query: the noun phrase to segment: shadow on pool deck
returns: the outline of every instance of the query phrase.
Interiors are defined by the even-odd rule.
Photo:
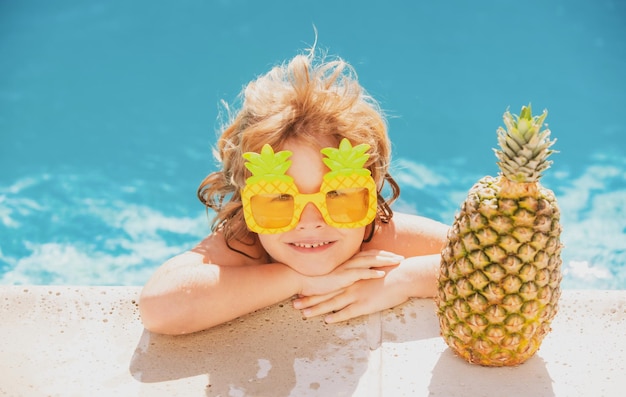
[[[446,349],[440,356],[433,370],[429,388],[430,395],[437,396],[457,395],[474,396],[484,395],[485,391],[493,387],[499,396],[555,396],[552,386],[552,382],[544,360],[537,354],[522,365],[516,367],[494,368],[486,369],[482,367],[469,365],[455,356],[451,349]]]
[[[130,370],[133,376],[142,382],[159,382],[205,375],[207,395],[230,395],[234,390],[244,394],[287,396],[292,393],[303,395],[309,389],[333,395],[339,391],[349,396],[357,388],[359,379],[367,371],[370,351],[368,347],[368,331],[365,321],[355,321],[349,326],[326,325],[321,320],[303,320],[288,303],[260,311],[209,330],[188,335],[175,337],[159,335],[144,331],[131,361]]]

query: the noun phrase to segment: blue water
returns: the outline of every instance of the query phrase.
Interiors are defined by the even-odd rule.
[[[163,260],[191,247],[210,230],[204,209],[194,196],[198,183],[215,168],[210,149],[215,140],[220,99],[233,102],[244,83],[314,43],[314,26],[318,28],[318,46],[353,63],[363,84],[386,109],[395,152],[393,169],[404,190],[396,209],[422,214],[449,223],[470,186],[483,175],[498,173],[492,149],[503,112],[509,107],[514,113],[530,102],[537,113],[547,107],[550,128],[557,141],[553,167],[544,175],[543,184],[555,191],[562,209],[565,288],[626,289],[626,176],[624,108],[626,104],[626,4],[620,1],[446,1],[251,1],[133,1],[25,0],[0,2],[0,284],[141,285]]]

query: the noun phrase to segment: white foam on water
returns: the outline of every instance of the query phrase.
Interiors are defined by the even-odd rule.
[[[0,259],[6,269],[0,276],[0,284],[103,285],[143,285],[157,266],[169,258],[193,247],[209,230],[208,221],[200,206],[197,212],[188,216],[170,215],[152,207],[125,200],[118,196],[105,197],[85,184],[86,178],[80,175],[57,175],[51,181],[57,186],[63,186],[60,193],[47,191],[43,185],[50,182],[51,177],[27,178],[28,183],[20,181],[7,188],[0,188],[0,242]],[[99,180],[98,187],[111,192],[111,184]]]

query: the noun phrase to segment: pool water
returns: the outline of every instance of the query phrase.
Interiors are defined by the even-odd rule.
[[[389,127],[394,146],[394,174],[404,190],[395,209],[421,214],[449,224],[471,185],[482,176],[498,173],[492,151],[505,109],[518,113],[521,106],[531,102],[535,113],[548,108],[547,121],[557,142],[552,167],[541,182],[556,193],[562,211],[564,288],[626,289],[626,137],[623,109],[626,104],[626,4],[618,1],[527,1],[489,0],[480,7],[464,1],[433,2],[317,1],[314,8],[296,1],[180,1],[175,4],[143,0],[133,1],[25,1],[0,3],[0,284],[141,285],[164,259],[188,249],[209,232],[208,216],[194,195],[201,178],[215,169],[210,147],[215,143],[220,99],[233,102],[244,83],[312,45],[316,27],[319,47],[354,64],[364,87],[381,102],[389,117]]]

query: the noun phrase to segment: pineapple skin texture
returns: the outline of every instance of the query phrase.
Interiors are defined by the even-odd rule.
[[[486,366],[515,366],[523,363],[535,354],[544,338],[551,330],[550,324],[557,312],[560,295],[561,269],[560,214],[555,195],[538,183],[514,183],[502,176],[496,178],[488,176],[478,181],[470,190],[448,233],[447,245],[443,248],[438,281],[438,292],[435,298],[442,337],[455,353],[470,363]]]

